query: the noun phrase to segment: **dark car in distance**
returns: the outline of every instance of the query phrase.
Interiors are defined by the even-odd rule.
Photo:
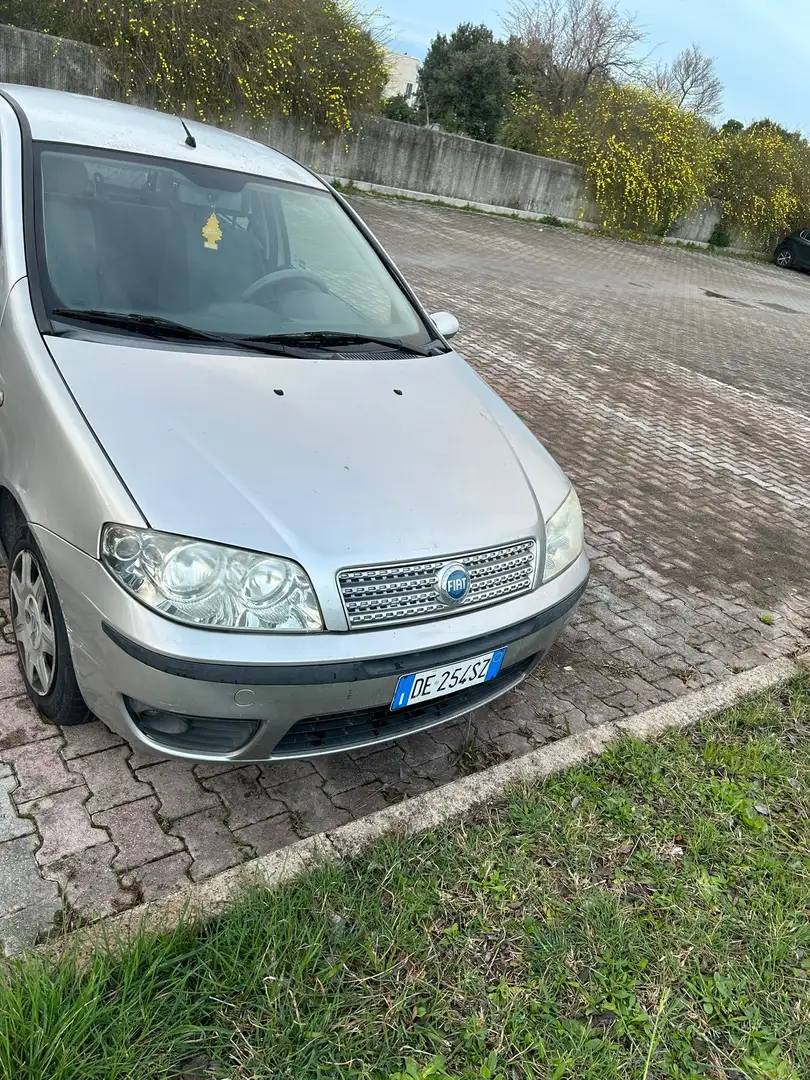
[[[792,233],[779,244],[774,253],[774,260],[779,267],[786,268],[797,268],[810,269],[810,227]]]

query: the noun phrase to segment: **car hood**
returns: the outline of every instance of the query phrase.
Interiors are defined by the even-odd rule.
[[[249,353],[219,354],[211,351],[71,338],[47,338],[48,346],[80,408],[151,528],[294,558],[314,573],[332,577],[338,567],[459,553],[534,535],[542,538],[543,521],[565,497],[568,481],[526,428],[456,353],[398,360],[298,359]]]

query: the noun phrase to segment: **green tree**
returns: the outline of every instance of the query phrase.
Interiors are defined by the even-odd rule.
[[[221,122],[236,114],[259,123],[278,113],[294,116],[321,128],[349,131],[354,113],[378,106],[387,75],[384,52],[369,23],[348,0],[85,0],[0,0],[0,19],[16,25],[85,42],[105,50],[124,98],[146,100],[167,111],[188,112],[208,121]]]
[[[420,115],[418,110],[409,104],[403,95],[399,94],[385,100],[382,106],[382,113],[387,119],[414,124],[420,123]]]
[[[759,121],[742,130],[730,133],[718,139],[717,167],[713,193],[721,202],[724,223],[737,228],[750,239],[768,246],[781,235],[806,224],[810,218],[810,145],[799,136],[770,121]]]
[[[424,116],[432,123],[439,123],[443,128],[489,142],[494,141],[505,115],[513,83],[508,46],[503,42],[495,40],[491,31],[484,25],[476,26],[466,23],[461,25],[448,37],[440,33],[433,41],[423,62],[420,79],[420,106]]]
[[[706,125],[692,113],[679,109],[668,97],[628,84],[598,83],[561,117],[525,98],[517,104],[503,135],[506,145],[519,144],[521,149],[563,158],[583,166],[597,200],[606,226],[665,235],[677,219],[690,211],[705,196],[712,174],[714,145]]]
[[[796,131],[792,132],[776,122],[768,118],[763,118],[751,123],[748,130],[753,131],[767,130],[774,132],[786,141],[800,141],[802,137],[800,132]]]
[[[722,126],[719,130],[719,134],[724,135],[732,135],[743,130],[745,125],[741,121],[731,118],[730,117]]]

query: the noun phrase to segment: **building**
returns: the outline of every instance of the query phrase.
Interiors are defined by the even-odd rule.
[[[389,52],[386,59],[389,67],[389,80],[383,95],[387,98],[401,95],[409,104],[415,104],[415,98],[418,82],[421,63],[417,58],[404,54],[398,54]]]

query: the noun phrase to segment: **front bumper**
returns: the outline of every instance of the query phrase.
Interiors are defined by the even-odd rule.
[[[123,592],[98,562],[41,527],[33,528],[50,569],[65,615],[78,682],[90,710],[130,742],[172,757],[245,763],[330,753],[397,738],[441,723],[488,702],[518,684],[541,659],[572,614],[588,580],[588,563],[584,554],[564,573],[535,592],[496,606],[430,622],[382,630],[301,635],[249,635],[184,627],[162,618]],[[506,645],[508,651],[497,679],[414,708],[391,714],[389,708],[400,675],[459,661]],[[154,729],[166,716],[182,717],[191,724],[181,737]]]

